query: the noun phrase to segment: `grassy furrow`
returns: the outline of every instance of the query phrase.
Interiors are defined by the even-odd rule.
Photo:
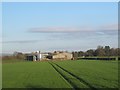
[[[4,63],[2,66],[2,84],[3,88],[71,88],[71,84],[73,88],[84,88],[88,87],[89,88],[91,86],[97,88],[118,88],[118,62],[116,61],[91,61],[85,60],[83,61],[80,60],[76,61],[53,61],[58,65],[54,65],[54,67],[64,76],[62,76],[47,62],[24,62],[8,63]],[[65,79],[66,77],[67,81]]]
[[[68,71],[74,74],[78,77],[82,79],[86,82],[93,86],[93,87],[98,88],[118,88],[118,66],[117,61],[64,61],[62,62],[55,62],[55,63],[64,68]]]
[[[56,65],[52,63],[52,64],[54,67],[55,68],[56,68],[59,73],[71,84],[73,88],[91,88],[89,86],[83,83],[78,79],[74,76],[65,71]]]

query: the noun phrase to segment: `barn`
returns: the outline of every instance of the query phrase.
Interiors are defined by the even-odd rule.
[[[36,61],[37,57],[36,55],[26,55],[26,60],[31,61]]]
[[[49,55],[48,57],[49,59],[58,60],[71,60],[73,57],[72,53],[64,52],[56,51],[58,52],[55,52]]]
[[[36,51],[38,52],[26,54],[26,60],[31,61],[40,61],[42,56],[40,52],[41,51]]]
[[[42,53],[39,51],[38,50],[37,52],[26,54],[26,60],[31,61],[37,61],[46,60],[47,59],[48,53]]]
[[[55,53],[42,53],[38,52],[32,53],[26,55],[26,60],[31,61],[35,61],[48,60],[71,60],[73,58],[73,54],[68,52],[58,51],[53,52]]]

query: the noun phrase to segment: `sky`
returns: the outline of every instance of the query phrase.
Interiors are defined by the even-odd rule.
[[[99,45],[105,46],[108,45],[114,48],[118,47],[118,28],[117,30],[118,22],[118,3],[116,2],[3,2],[2,5],[2,37],[3,41],[1,42],[2,44],[3,53],[13,53],[14,51],[25,52],[31,52],[40,50],[42,52],[58,50],[72,51],[74,50],[81,51],[81,50],[85,51],[89,49],[95,49]]]

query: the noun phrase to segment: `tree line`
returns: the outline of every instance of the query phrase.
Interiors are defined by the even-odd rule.
[[[120,48],[110,48],[110,46],[104,46],[106,47],[101,46],[98,46],[97,49],[90,49],[86,51],[74,51],[72,52],[74,59],[77,59],[79,57],[97,57],[95,56],[99,57],[108,56],[106,57],[113,56],[120,56]],[[25,60],[26,56],[26,54],[24,54],[21,52],[14,52],[12,56],[3,56],[2,59],[5,60],[15,60],[13,59]],[[66,52],[68,52],[67,50]]]
[[[74,58],[75,56],[76,58],[79,57],[91,57],[100,56],[98,57],[105,56],[120,56],[120,48],[110,48],[110,46],[104,46],[106,47],[100,46],[98,46],[97,49],[90,49],[86,51],[73,51],[72,53]]]
[[[21,52],[14,52],[13,55],[8,56],[6,55],[7,56],[2,56],[2,60],[15,60],[13,59],[24,60],[25,58],[25,54],[24,54]]]

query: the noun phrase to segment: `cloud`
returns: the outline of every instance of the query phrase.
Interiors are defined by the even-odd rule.
[[[98,32],[100,31],[96,32],[96,34],[104,35],[106,33],[102,32]]]
[[[96,34],[103,35],[117,35],[118,33],[118,24],[107,24],[109,25],[104,25],[98,28],[98,31],[97,29]]]
[[[35,33],[71,33],[86,32],[94,32],[99,31],[97,32],[105,31],[109,31],[118,30],[118,25],[116,24],[110,24],[106,25],[103,25],[99,27],[94,27],[96,26],[92,27],[88,26],[74,27],[37,27],[28,29],[28,32]]]
[[[90,27],[40,27],[38,28],[31,28],[27,31],[33,33],[76,33],[74,32],[78,33],[76,32],[88,31],[92,31],[94,30]]]
[[[1,43],[34,43],[40,41],[38,40],[17,40],[19,41],[15,40],[17,41],[4,41],[0,42]]]
[[[118,24],[107,24],[109,25],[104,25],[100,27],[98,27],[102,30],[110,31],[113,30],[118,30]]]

